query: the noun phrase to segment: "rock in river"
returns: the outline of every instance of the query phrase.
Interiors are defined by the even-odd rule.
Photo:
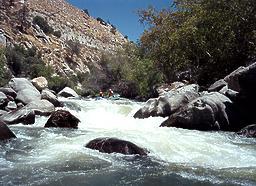
[[[76,129],[78,128],[78,124],[80,121],[77,117],[73,116],[69,111],[63,110],[58,110],[52,113],[52,114],[45,125],[45,127],[51,127],[68,128],[72,128]]]
[[[4,122],[0,121],[0,140],[8,140],[6,139],[16,138],[15,134],[14,134]]]
[[[100,152],[107,153],[119,153],[127,155],[131,155],[135,154],[142,155],[144,156],[148,154],[147,150],[144,149],[139,147],[136,145],[128,141],[122,140],[115,138],[98,138],[89,142],[85,147],[92,149],[99,150]]]

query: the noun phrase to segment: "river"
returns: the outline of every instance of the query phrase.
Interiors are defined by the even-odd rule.
[[[37,117],[34,125],[25,126],[21,124],[10,126],[11,130],[17,135],[17,139],[12,140],[8,143],[0,145],[0,185],[71,185],[75,186],[82,185],[104,186],[113,185],[143,185],[147,186],[184,185],[256,185],[256,139],[243,138],[227,132],[204,132],[172,128],[160,128],[159,126],[166,118],[133,119],[133,114],[144,104],[125,100],[70,100],[62,98],[67,106],[66,108],[81,120],[78,130],[43,128],[48,117]],[[84,147],[89,141],[99,137],[114,137],[132,142],[139,146],[147,149],[150,153],[148,157],[130,156],[119,154],[105,154]]]

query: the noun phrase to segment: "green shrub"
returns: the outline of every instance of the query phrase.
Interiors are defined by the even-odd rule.
[[[35,16],[33,19],[33,23],[38,25],[44,32],[46,34],[51,34],[55,31],[54,30],[43,17],[39,16]]]
[[[57,30],[59,31],[54,31],[53,34],[55,36],[58,38],[60,38],[62,34],[61,35],[61,31]]]
[[[11,74],[8,70],[6,66],[6,62],[7,62],[5,55],[5,50],[4,48],[0,48],[0,86],[2,86],[6,85],[11,78]]]

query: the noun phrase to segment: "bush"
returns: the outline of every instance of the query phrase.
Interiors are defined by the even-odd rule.
[[[62,34],[61,35],[61,31],[57,30],[59,31],[54,31],[53,34],[55,36],[58,38],[60,38]]]
[[[97,18],[96,20],[100,22],[102,25],[107,26],[108,25],[107,22],[105,22],[102,18],[98,17]]]
[[[71,53],[72,58],[75,53],[78,57],[79,56],[81,49],[81,45],[78,40],[72,41],[74,40],[70,40],[66,41],[66,43]]]
[[[46,34],[51,34],[55,31],[54,30],[51,26],[50,27],[48,23],[43,17],[39,16],[35,16],[33,19],[33,23],[38,25],[44,32]]]
[[[4,48],[0,48],[0,86],[3,86],[7,84],[11,78],[11,73],[9,72],[7,67],[6,64],[7,61],[5,55],[5,50]]]

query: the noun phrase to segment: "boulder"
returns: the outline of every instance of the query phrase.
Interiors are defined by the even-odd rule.
[[[8,113],[8,112],[4,110],[0,110],[0,116],[1,116]]]
[[[1,120],[8,124],[16,124],[20,123],[28,125],[29,124],[34,124],[35,122],[35,112],[33,110],[29,110],[23,107],[17,110],[9,112],[0,116],[0,120]]]
[[[18,109],[17,108],[17,106],[15,102],[14,101],[10,101],[10,103],[9,101],[5,109],[5,110],[9,111]]]
[[[223,79],[221,79],[217,81],[208,88],[208,91],[211,92],[219,92],[223,87],[227,86],[227,82]]]
[[[34,111],[36,115],[47,116],[51,114],[53,111],[54,113],[55,108],[53,104],[48,101],[48,100],[43,99],[38,101],[33,101],[28,104],[24,107],[23,107],[24,109]]]
[[[17,95],[16,100],[21,102],[25,104],[27,104],[32,101],[40,100],[41,98],[40,92],[34,87],[30,81],[24,78],[14,78],[10,80],[9,85],[11,88],[17,92]]]
[[[0,140],[7,140],[12,138],[16,138],[15,134],[11,131],[7,125],[2,121],[0,121]]]
[[[0,92],[3,92],[6,96],[10,96],[14,98],[15,99],[17,95],[17,93],[11,88],[5,88],[1,87],[0,90]]]
[[[58,110],[54,112],[53,112],[45,125],[45,127],[51,127],[68,128],[72,128],[76,129],[78,128],[78,124],[80,121],[77,117],[73,116],[69,111],[63,110]]]
[[[58,99],[56,95],[49,90],[45,89],[43,90],[42,90],[41,94],[41,98],[47,100],[52,103],[55,107],[61,107],[62,105],[62,104]]]
[[[177,112],[172,115],[165,121],[161,125],[161,126],[182,128],[187,129],[192,129],[205,131],[212,130],[231,130],[232,126],[230,126],[230,119],[229,114],[232,113],[232,101],[225,96],[217,92],[213,92],[211,93],[204,93],[203,95],[189,103],[188,105],[182,108]]]
[[[2,92],[0,92],[0,107],[1,109],[5,107],[7,104],[8,103],[8,99],[6,95]]]
[[[180,108],[186,105],[191,101],[199,97],[198,89],[199,91],[199,86],[195,84],[191,84],[177,89],[174,89],[157,98],[153,98],[148,100],[144,106],[135,113],[134,118],[138,118],[142,119],[144,118],[162,116],[160,117],[165,117],[169,116],[175,112]]]
[[[41,91],[46,88],[48,87],[48,82],[45,77],[41,77],[43,76],[35,78],[31,81],[34,86],[40,91]]]
[[[66,97],[66,98],[69,97],[79,97],[79,95],[72,89],[68,87],[66,87],[58,93],[59,96]]]
[[[99,150],[99,152],[108,153],[119,153],[127,155],[139,155],[146,156],[148,153],[148,151],[142,148],[141,148],[134,144],[128,141],[122,140],[115,138],[98,138],[89,142],[85,147],[92,149]]]
[[[246,136],[244,137],[256,138],[256,124],[251,124],[253,125],[250,125],[242,129],[238,132],[236,133],[239,135]]]
[[[167,93],[172,90],[177,89],[186,85],[182,82],[173,82],[171,85],[167,84],[163,84],[160,86],[156,88],[156,90],[158,94],[159,96],[160,94],[160,96],[165,94],[166,93]]]

